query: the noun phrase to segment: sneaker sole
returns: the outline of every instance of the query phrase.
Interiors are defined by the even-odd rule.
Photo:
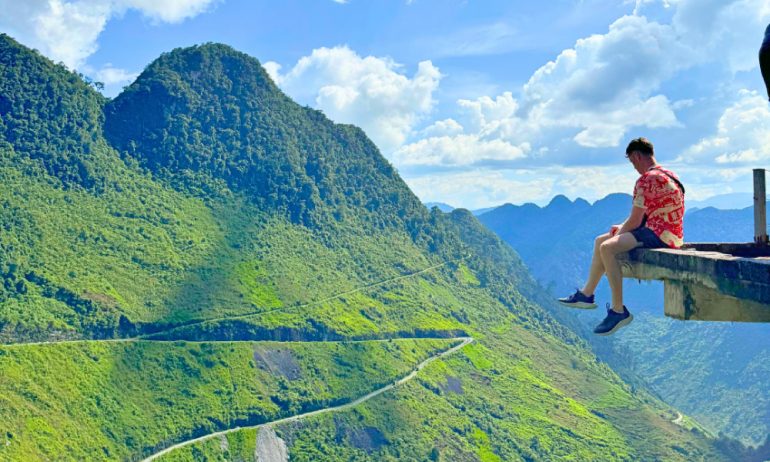
[[[612,334],[621,328],[629,324],[630,324],[633,319],[633,315],[629,313],[629,317],[617,323],[612,329],[605,333],[596,333],[596,335],[605,336],[611,335]]]
[[[593,309],[599,306],[595,303],[592,303],[594,304],[584,302],[568,303],[561,301],[556,300],[561,304],[561,305],[572,308],[583,309]]]

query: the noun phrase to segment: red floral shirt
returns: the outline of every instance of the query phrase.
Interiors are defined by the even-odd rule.
[[[668,175],[678,178],[674,173],[657,165],[652,167],[637,180],[634,188],[633,203],[635,207],[643,208],[647,217],[646,226],[650,229],[665,243],[672,248],[679,248],[683,243],[683,218],[685,210],[684,203],[684,195],[676,183]]]

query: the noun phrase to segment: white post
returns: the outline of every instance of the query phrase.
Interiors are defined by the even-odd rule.
[[[755,232],[754,243],[760,245],[768,245],[766,213],[766,200],[765,173],[765,169],[753,169],[754,191],[754,216]]]

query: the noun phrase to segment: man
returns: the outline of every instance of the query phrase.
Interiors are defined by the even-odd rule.
[[[768,25],[763,42],[759,51],[759,60],[761,72],[764,80],[769,98],[770,98],[770,25]]]
[[[595,308],[594,292],[603,274],[606,274],[612,293],[612,303],[607,305],[607,316],[593,331],[600,335],[609,335],[631,322],[634,318],[623,304],[621,268],[616,255],[638,247],[651,248],[679,248],[683,242],[684,188],[674,173],[657,164],[652,143],[645,138],[638,138],[631,141],[626,150],[626,157],[641,176],[635,183],[633,198],[633,204],[630,215],[623,224],[611,226],[609,232],[596,237],[588,279],[583,288],[578,290],[571,296],[559,299],[559,303],[576,308]]]

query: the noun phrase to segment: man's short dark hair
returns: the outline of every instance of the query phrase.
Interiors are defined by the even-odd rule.
[[[654,156],[654,148],[652,143],[647,138],[641,137],[632,140],[628,145],[626,152],[627,155],[633,152],[637,151],[645,155],[650,156]]]

